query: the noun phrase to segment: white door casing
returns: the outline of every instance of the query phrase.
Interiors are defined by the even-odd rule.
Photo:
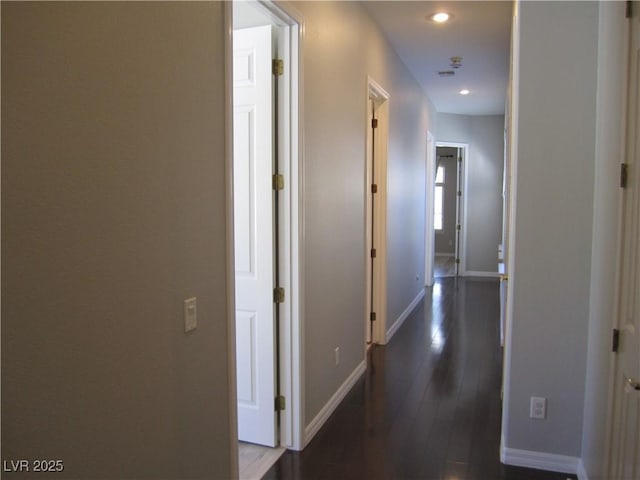
[[[367,130],[367,159],[365,179],[366,211],[365,255],[366,259],[366,317],[367,333],[365,338],[372,343],[387,344],[386,314],[387,306],[386,290],[387,272],[386,246],[387,212],[387,155],[388,151],[389,95],[374,79],[368,77],[367,108],[366,126]],[[376,320],[371,323],[370,316],[372,310],[376,315]],[[372,128],[372,117],[377,119],[377,128]],[[373,194],[371,188],[374,182],[377,186],[377,193]],[[377,251],[374,259],[370,257],[372,247]]]
[[[276,372],[273,288],[274,270],[272,164],[273,139],[272,116],[272,26],[265,26],[233,31],[234,157],[234,225],[235,249],[236,333],[237,390],[238,408],[238,440],[270,446],[276,446],[277,418],[274,406],[276,391]]]
[[[434,284],[434,266],[435,246],[434,213],[434,189],[435,167],[435,154],[436,150],[434,137],[430,131],[427,131],[426,156],[425,201],[425,286],[430,287]]]
[[[618,478],[627,480],[640,480],[640,191],[640,172],[638,171],[640,151],[640,21],[638,13],[639,4],[634,1],[633,16],[631,20],[629,60],[629,77],[627,107],[626,148],[625,161],[629,175],[627,185],[623,192],[622,211],[622,230],[619,260],[619,272],[616,320],[620,334],[618,352],[615,356],[614,378],[612,384],[612,397],[613,401],[611,438],[608,467],[608,478]]]
[[[466,211],[467,209],[467,195],[468,187],[467,182],[469,145],[465,143],[452,142],[446,141],[436,141],[436,147],[452,147],[458,150],[458,156],[462,158],[462,166],[459,161],[457,164],[457,189],[462,192],[462,197],[456,195],[456,224],[461,226],[461,231],[456,228],[455,235],[455,257],[461,261],[456,266],[457,275],[464,276],[466,273],[466,253],[467,231]]]

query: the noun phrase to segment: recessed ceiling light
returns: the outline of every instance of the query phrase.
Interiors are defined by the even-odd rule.
[[[437,12],[429,16],[430,20],[431,20],[437,23],[443,23],[448,21],[451,17],[452,16],[448,13],[444,12]]]
[[[467,95],[471,92],[467,89],[462,89],[459,93],[459,94],[463,95]]]

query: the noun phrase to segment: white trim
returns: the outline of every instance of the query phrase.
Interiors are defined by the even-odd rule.
[[[387,330],[385,338],[385,344],[389,342],[393,336],[402,325],[423,298],[425,294],[425,290],[423,287],[418,294],[407,307],[389,329]]]
[[[370,76],[367,77],[368,83],[368,99],[371,95],[377,100],[379,100],[380,104],[390,99],[390,94],[377,82]]]
[[[582,459],[579,459],[578,463],[577,474],[578,480],[589,480],[589,478],[586,472]]]
[[[371,323],[370,315],[372,307],[372,291],[371,284],[372,280],[370,251],[372,244],[372,234],[371,230],[372,212],[372,196],[370,190],[372,182],[372,136],[370,130],[370,123],[373,113],[371,98],[368,83],[367,85],[366,111],[364,120],[366,145],[365,160],[364,191],[365,219],[365,248],[364,252],[365,276],[365,288],[364,325],[365,331],[364,333],[365,345],[369,346],[373,344],[374,328]]]
[[[306,447],[335,410],[351,389],[364,373],[366,370],[366,361],[363,360],[356,368],[339,388],[305,429],[305,436],[304,447]]]
[[[467,271],[461,276],[468,277],[494,278],[499,279],[501,276],[501,274],[497,272],[493,272],[473,271]]]
[[[623,50],[619,54],[621,58],[625,59],[621,67],[623,83],[619,87],[624,101],[620,101],[620,110],[618,111],[622,116],[620,132],[622,133],[615,151],[628,156],[628,144],[627,131],[630,118],[629,109],[632,104],[629,98],[630,78],[627,71],[631,68],[630,50],[632,34],[632,22],[628,20],[623,20],[614,13],[606,14],[605,5],[601,3],[599,9],[599,50],[604,50],[601,45],[606,37],[603,33],[603,22],[612,17],[616,18],[617,23],[623,21],[621,34]],[[621,299],[623,298],[622,277],[624,262],[629,260],[624,255],[624,200],[625,194],[622,188],[618,192],[616,231],[616,250],[613,305],[611,310],[612,326],[620,329],[621,319]],[[616,428],[615,429],[617,375],[619,358],[616,353],[611,353],[608,374],[607,416],[605,425],[606,431],[604,446],[605,452],[604,462],[605,474],[611,474],[614,470],[614,460],[616,456],[614,451]],[[608,122],[598,110],[596,127],[597,135],[600,122]],[[608,70],[603,68],[599,57],[598,66],[598,78],[601,74],[608,75]],[[599,136],[596,140],[596,156],[601,142]],[[597,102],[600,102],[600,88],[604,89],[607,87],[599,85]],[[614,115],[608,113],[609,120]],[[611,128],[611,123],[606,123],[607,127]],[[607,155],[612,150],[608,148]]]
[[[435,235],[433,223],[434,215],[434,192],[435,164],[436,148],[435,139],[432,133],[428,130],[426,133],[426,167],[425,171],[426,175],[425,180],[425,275],[425,286],[432,286],[434,282]]]
[[[281,172],[285,178],[285,188],[283,198],[283,250],[291,254],[281,256],[282,285],[289,294],[281,312],[280,339],[280,386],[289,406],[281,417],[281,431],[280,445],[295,450],[301,450],[303,439],[304,398],[303,315],[303,242],[304,210],[302,190],[303,176],[302,73],[302,45],[304,22],[299,12],[289,2],[259,1],[285,27],[283,60],[285,61],[285,74],[282,79],[288,83],[289,95],[285,95],[284,113],[290,136],[285,139],[284,158]]]
[[[280,166],[285,182],[281,205],[281,250],[290,254],[280,255],[281,283],[287,292],[285,304],[281,307],[280,330],[280,390],[287,400],[288,407],[280,419],[280,445],[295,450],[301,450],[304,436],[304,361],[303,294],[304,290],[303,257],[304,222],[303,187],[303,114],[302,107],[303,89],[302,62],[304,22],[298,11],[288,2],[275,2],[271,0],[258,0],[258,4],[267,12],[272,24],[279,30],[278,42],[283,51],[279,53],[285,61],[285,74],[281,77],[288,94],[282,95],[285,131],[290,134],[282,139],[282,160]],[[232,436],[232,464],[236,469],[232,478],[237,478],[237,424],[235,372],[235,321],[233,245],[233,177],[232,164],[233,126],[232,87],[232,64],[231,41],[233,28],[232,1],[225,4],[226,11],[225,28],[228,32],[228,43],[225,47],[227,75],[226,103],[229,110],[226,120],[229,170],[227,174],[227,194],[230,195],[227,224],[231,246],[227,250],[228,272],[227,285],[231,293],[229,333],[229,350],[230,372],[229,391],[233,408],[229,417],[234,429]]]
[[[284,28],[283,38],[285,71],[282,80],[288,83],[290,94],[285,96],[284,112],[290,133],[284,144],[281,171],[285,178],[285,189],[282,196],[284,211],[282,215],[285,227],[281,237],[283,242],[281,246],[290,255],[281,255],[281,279],[287,295],[281,310],[280,341],[280,390],[286,398],[287,406],[280,420],[280,446],[300,451],[304,447],[305,387],[304,374],[305,369],[304,354],[304,250],[304,163],[303,56],[304,18],[291,1],[257,0],[259,4],[268,11],[273,23]]]
[[[578,466],[580,459],[576,457],[540,452],[507,448],[501,445],[501,462],[507,465],[517,466],[563,473],[576,474],[578,470]]]
[[[457,169],[462,178],[462,183],[461,187],[462,195],[462,200],[461,205],[456,200],[456,220],[461,221],[462,231],[461,235],[455,235],[458,256],[460,259],[460,263],[458,266],[458,275],[462,276],[466,275],[466,265],[467,227],[467,214],[468,168],[470,153],[469,144],[450,141],[436,141],[436,147],[451,147],[463,150],[462,159],[462,169]]]
[[[512,357],[511,352],[514,296],[514,289],[517,279],[515,272],[516,257],[515,256],[517,197],[518,161],[518,138],[519,92],[520,22],[519,15],[520,0],[514,2],[514,9],[512,23],[511,58],[510,123],[510,160],[511,164],[509,210],[509,227],[506,263],[508,280],[506,287],[505,339],[504,341],[502,387],[503,393],[501,431],[503,437],[508,441],[508,436],[511,393],[511,365]]]
[[[305,412],[304,407],[305,389],[304,370],[305,366],[304,343],[304,244],[304,164],[303,63],[303,43],[304,21],[301,15],[287,4],[286,11],[298,23],[292,30],[292,129],[293,134],[291,149],[292,155],[297,155],[297,161],[292,161],[291,174],[291,254],[297,268],[292,268],[292,282],[291,303],[292,313],[291,350],[292,360],[291,379],[292,395],[291,400],[293,437],[288,445],[291,449],[301,450],[303,445]]]
[[[469,176],[468,172],[471,155],[470,145],[464,143],[462,147],[463,151],[463,163],[461,171],[463,177],[462,194],[462,211],[460,215],[462,223],[462,234],[460,240],[461,243],[459,247],[460,266],[458,270],[459,275],[467,275],[467,258],[468,226],[468,197],[469,187],[468,189]]]
[[[225,221],[226,233],[225,237],[226,269],[226,305],[228,378],[229,426],[229,438],[230,446],[229,450],[230,474],[231,478],[239,478],[237,414],[236,354],[235,323],[235,267],[234,244],[234,205],[233,182],[233,133],[232,129],[233,121],[233,64],[232,41],[233,35],[232,4],[225,2],[223,7],[224,23],[224,33],[225,97]]]
[[[366,139],[365,188],[365,252],[365,284],[366,288],[365,299],[365,339],[373,343],[384,344],[387,320],[386,316],[387,308],[387,184],[388,138],[390,115],[389,101],[390,97],[387,91],[369,75],[367,78],[366,117],[364,122]],[[372,237],[371,227],[372,213],[370,187],[372,183],[371,128],[371,116],[373,112],[371,99],[375,104],[375,110],[380,126],[377,130],[375,149],[375,162],[376,182],[378,189],[376,196],[376,207],[373,212],[375,230]],[[372,276],[371,272],[370,249],[374,244],[377,252],[373,283],[373,303],[371,297],[371,286]],[[371,338],[369,338],[369,323],[372,302],[374,311],[377,315]]]

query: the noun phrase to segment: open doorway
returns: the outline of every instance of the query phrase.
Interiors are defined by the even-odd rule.
[[[437,142],[436,146],[435,163],[433,183],[433,228],[434,239],[433,250],[433,270],[435,278],[454,277],[463,274],[463,219],[464,207],[463,203],[464,167],[467,146],[464,144]]]
[[[287,448],[300,449],[301,409],[299,295],[298,172],[298,54],[299,22],[270,2],[233,1],[232,5],[233,47],[233,172],[235,295],[235,359],[239,472],[242,478],[260,478]]]

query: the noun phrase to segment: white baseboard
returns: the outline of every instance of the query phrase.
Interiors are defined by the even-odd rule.
[[[455,255],[455,253],[435,253],[434,256],[437,257],[454,257]]]
[[[305,448],[325,423],[357,381],[362,376],[366,369],[366,362],[364,359],[356,368],[339,388],[305,429],[304,436],[303,448]]]
[[[564,473],[577,474],[580,460],[578,457],[574,457],[540,452],[506,448],[501,445],[500,450],[501,459],[502,463],[509,465],[531,468]]]
[[[500,278],[500,273],[496,272],[492,272],[472,271],[465,271],[463,275],[463,276],[468,277],[477,277],[496,278]]]
[[[580,459],[578,463],[577,475],[578,479],[579,480],[589,480],[585,469],[584,466],[582,459]]]
[[[385,337],[385,344],[389,342],[393,336],[401,326],[425,295],[425,290],[423,287],[418,294],[414,299],[407,307],[393,324],[387,331]]]

